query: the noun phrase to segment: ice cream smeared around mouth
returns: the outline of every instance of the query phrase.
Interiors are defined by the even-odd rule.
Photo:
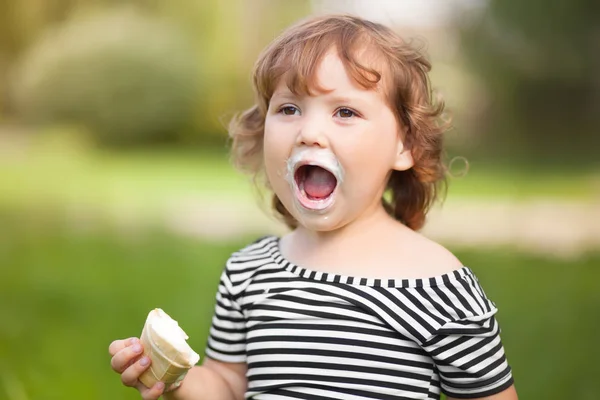
[[[333,205],[336,195],[337,190],[342,182],[344,173],[342,168],[334,154],[328,150],[307,148],[296,153],[288,160],[288,173],[287,178],[294,193],[295,202],[301,211],[317,212],[321,213],[325,212]]]
[[[178,324],[177,321],[174,320],[161,309],[155,309],[150,314],[150,320],[148,321],[154,333],[159,336],[164,340],[168,342],[180,352],[186,355],[190,365],[194,365],[199,361],[200,357],[189,345],[187,342],[188,336]]]

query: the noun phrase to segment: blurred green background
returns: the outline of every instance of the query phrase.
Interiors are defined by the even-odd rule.
[[[108,345],[113,339],[139,335],[148,311],[159,306],[180,322],[196,351],[203,351],[221,267],[230,253],[260,235],[285,232],[263,207],[248,178],[236,173],[228,162],[226,122],[233,114],[251,105],[250,69],[260,50],[284,27],[302,17],[323,12],[350,12],[387,24],[410,38],[424,39],[433,65],[432,80],[453,114],[455,128],[447,136],[449,160],[457,156],[446,202],[433,210],[424,233],[445,245],[477,273],[486,291],[499,307],[503,338],[521,399],[597,399],[600,393],[595,338],[600,328],[600,131],[600,79],[599,3],[589,0],[531,0],[373,1],[183,0],[159,1],[73,0],[0,0],[0,398],[12,400],[49,399],[137,399],[136,391],[123,387],[109,364]]]

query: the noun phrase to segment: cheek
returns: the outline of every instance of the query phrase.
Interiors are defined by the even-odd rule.
[[[283,148],[280,135],[276,135],[273,129],[273,124],[266,123],[265,128],[263,146],[263,151],[265,159],[265,164],[272,167],[276,160],[280,159]]]
[[[371,126],[368,131],[368,135],[364,135],[360,143],[352,147],[350,160],[355,164],[360,166],[360,169],[367,170],[372,174],[386,174],[393,166],[397,156],[399,135],[397,126],[394,122],[394,120],[388,121],[389,118],[382,118],[381,123]]]
[[[276,124],[270,123],[266,120],[263,145],[263,153],[265,169],[271,186],[276,189],[285,185],[285,177],[287,170],[287,159],[289,155],[290,147],[286,140],[286,136],[277,131]]]
[[[392,148],[391,144],[385,141],[380,142],[370,141],[365,141],[364,145],[352,148],[344,154],[344,158],[343,162],[346,170],[347,183],[350,184],[349,188],[351,192],[361,196],[370,193],[378,192],[387,182],[387,178],[395,160],[395,152]]]
[[[373,175],[383,171],[387,171],[391,168],[395,154],[393,147],[390,143],[373,141],[369,140],[359,146],[353,148],[346,153],[345,156],[346,165],[355,172],[360,173],[364,175],[369,174]]]

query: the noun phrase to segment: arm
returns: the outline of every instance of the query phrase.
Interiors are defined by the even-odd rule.
[[[514,385],[511,385],[511,386],[502,392],[494,395],[483,398],[475,399],[471,399],[474,400],[518,400],[517,393]],[[450,397],[447,397],[447,400],[461,400],[459,399],[454,398]]]
[[[216,302],[204,360],[201,366],[195,367],[188,371],[180,387],[163,395],[165,400],[244,400],[247,384],[247,365],[245,361],[246,345],[246,319],[241,307],[236,301],[234,296],[237,292],[226,269],[222,272],[216,297]]]
[[[187,374],[180,387],[172,392],[165,393],[163,397],[167,400],[243,400],[247,385],[246,374],[247,367],[245,363],[224,363],[208,358],[206,358],[202,366],[192,368]]]

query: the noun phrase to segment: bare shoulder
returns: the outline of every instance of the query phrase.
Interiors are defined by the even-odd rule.
[[[431,277],[449,273],[463,267],[463,263],[449,250],[440,244],[418,232],[411,231],[406,236],[407,244],[402,246],[403,255],[402,256],[406,261],[407,265],[414,267],[415,273],[421,277]]]

